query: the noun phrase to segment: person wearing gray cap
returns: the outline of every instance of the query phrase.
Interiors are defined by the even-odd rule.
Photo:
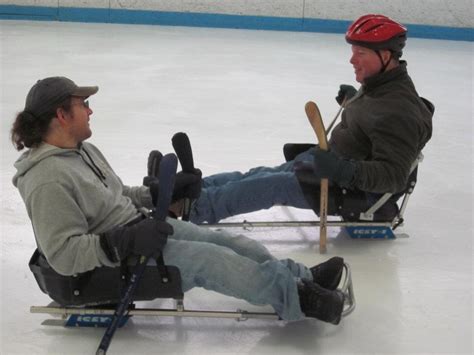
[[[58,122],[60,122],[59,118],[63,118],[65,113],[69,112],[74,105],[84,105],[86,112],[79,111],[77,112],[88,116],[93,113],[88,106],[88,102],[84,100],[98,92],[98,86],[79,87],[70,79],[63,77],[51,77],[39,81],[31,88],[27,96],[24,110],[18,116],[14,124],[12,131],[12,138],[17,148],[32,147],[40,144],[44,136],[49,128],[50,122],[54,116],[58,115]],[[89,138],[91,134],[90,129],[85,129],[89,131],[89,135],[83,139]]]
[[[290,321],[311,317],[335,324],[340,322],[346,294],[337,289],[343,269],[343,259],[336,257],[310,268],[289,259],[279,260],[258,242],[242,235],[232,235],[223,231],[215,231],[171,218],[161,221],[148,217],[141,212],[142,208],[153,208],[152,197],[147,186],[125,186],[97,147],[85,141],[92,135],[88,121],[93,112],[86,99],[99,91],[96,86],[80,87],[65,77],[53,77],[37,81],[28,94],[24,110],[18,114],[12,128],[12,141],[17,149],[30,148],[14,163],[17,170],[13,180],[21,195],[32,223],[39,252],[55,272],[61,275],[71,275],[100,271],[102,266],[117,267],[138,255],[151,255],[162,251],[166,264],[178,266],[181,273],[183,291],[201,287],[245,300],[253,304],[270,304],[282,319]]]

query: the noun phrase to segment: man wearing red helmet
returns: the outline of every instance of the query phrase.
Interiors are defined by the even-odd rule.
[[[407,29],[402,25],[382,15],[365,15],[360,18],[351,25],[346,33],[346,41],[352,45],[353,56],[350,61],[354,67],[357,81],[363,83],[365,78],[394,69],[399,63],[399,59],[402,55],[402,50],[405,46]],[[378,57],[379,63],[374,59],[374,54]]]
[[[360,90],[348,85],[341,85],[336,99],[339,104],[345,103],[341,121],[334,129],[329,140],[330,151],[311,148],[279,166],[254,168],[245,173],[236,172],[216,174],[203,179],[203,189],[199,199],[194,203],[190,221],[197,223],[205,222],[214,223],[229,216],[269,208],[274,205],[285,205],[319,211],[319,197],[313,183],[307,184],[308,172],[313,182],[327,177],[333,186],[352,190],[366,197],[368,201],[376,200],[379,194],[390,192],[395,194],[395,199],[399,197],[398,193],[405,189],[411,166],[432,134],[432,119],[433,105],[419,96],[407,71],[407,62],[399,60],[406,42],[407,28],[383,15],[370,14],[361,17],[351,24],[346,33],[346,41],[352,45],[352,55],[349,62],[354,66],[356,81],[362,84]],[[392,215],[396,205],[392,199],[389,210]],[[394,218],[385,214],[382,207],[380,218]],[[329,211],[335,210],[330,201]]]
[[[361,17],[350,26],[346,33],[346,41],[352,45],[352,55],[350,61],[354,68],[356,79],[362,85],[357,93],[354,87],[342,86],[336,99],[340,104],[345,96],[348,100],[342,115],[341,123],[335,127],[330,140],[331,153],[318,150],[315,157],[315,174],[322,177],[330,177],[335,173],[335,169],[345,167],[349,173],[344,177],[350,186],[361,190],[375,193],[398,192],[405,188],[411,166],[424,146],[431,137],[433,105],[419,96],[412,81],[407,72],[407,62],[400,60],[407,36],[407,28],[383,15],[369,14]]]

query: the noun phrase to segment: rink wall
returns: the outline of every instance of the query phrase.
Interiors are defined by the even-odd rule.
[[[411,37],[474,41],[474,28],[473,4],[472,0],[379,0],[375,2],[371,0],[216,0],[20,0],[14,1],[0,0],[0,19],[91,22],[145,24],[253,29],[295,31],[343,33],[352,20],[365,13],[383,13],[407,25]]]

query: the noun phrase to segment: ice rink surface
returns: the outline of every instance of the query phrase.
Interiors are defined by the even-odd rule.
[[[314,142],[315,138],[304,113],[304,103],[309,100],[317,101],[327,125],[339,109],[334,99],[341,82],[356,85],[349,60],[350,50],[342,35],[197,28],[46,22],[0,21],[1,205],[1,354],[93,354],[103,334],[103,329],[67,329],[40,325],[47,316],[28,313],[30,305],[46,305],[50,299],[40,291],[27,265],[35,246],[34,236],[21,198],[11,182],[14,172],[13,163],[18,156],[8,137],[15,113],[23,109],[26,93],[38,78],[60,75],[69,77],[81,85],[99,85],[99,93],[91,98],[93,142],[98,145],[126,184],[140,184],[146,170],[146,160],[150,149],[172,152],[171,137],[175,132],[185,131],[191,139],[196,165],[207,175],[221,171],[244,170],[257,165],[276,165],[282,161],[282,145],[287,142]],[[313,228],[268,228],[242,232],[261,241],[279,257],[290,257],[312,266],[334,255],[341,255],[351,264],[357,301],[357,309],[337,327],[311,319],[294,323],[257,320],[241,321],[207,319],[135,318],[117,332],[110,348],[109,354],[470,354],[473,350],[473,196],[472,183],[473,161],[473,44],[467,42],[409,39],[404,57],[420,95],[430,99],[436,106],[433,137],[424,150],[425,160],[420,166],[418,184],[408,206],[405,225],[400,231],[411,236],[392,241],[352,240],[337,228],[328,230],[328,254],[320,255],[317,250],[319,231]],[[186,308],[263,310],[245,302],[197,289],[185,295]],[[315,218],[307,211],[277,207],[236,218],[231,220],[282,220]],[[149,306],[162,306],[167,301],[154,301]]]

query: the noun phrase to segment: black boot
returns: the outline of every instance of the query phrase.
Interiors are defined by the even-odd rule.
[[[331,290],[335,290],[339,284],[341,279],[344,265],[344,260],[340,257],[333,257],[325,262],[309,268],[313,276],[313,281],[318,284],[322,287]]]
[[[331,291],[323,288],[317,284],[313,282],[305,280],[302,280],[303,284],[298,286],[298,290],[301,310],[308,317],[310,317],[334,324],[339,324],[344,305],[344,294],[338,290]]]

